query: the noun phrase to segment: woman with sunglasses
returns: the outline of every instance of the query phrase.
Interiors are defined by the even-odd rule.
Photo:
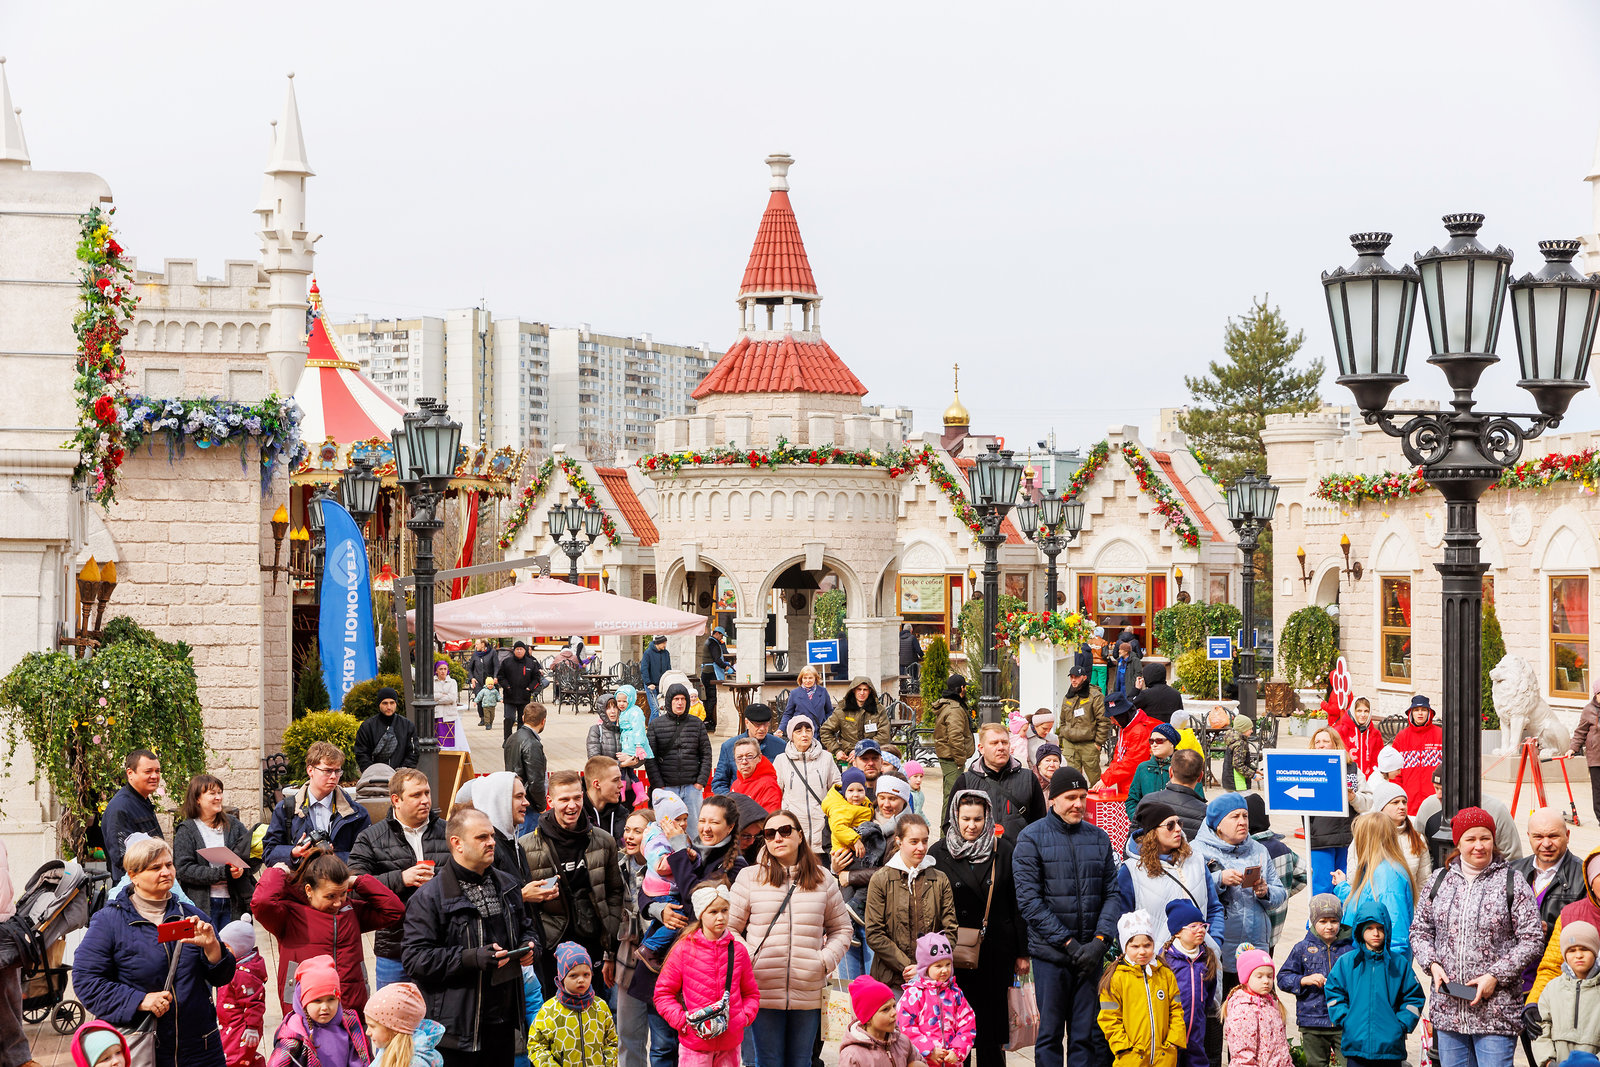
[[[769,816],[762,830],[764,847],[758,864],[745,868],[735,880],[731,897],[730,928],[742,935],[751,952],[761,1005],[753,1026],[760,1067],[810,1067],[827,997],[827,980],[844,955],[851,939],[851,926],[837,879],[830,877],[801,833],[799,818],[785,808]]]
[[[954,814],[943,838],[930,847],[928,854],[951,884],[958,926],[982,930],[977,968],[956,968],[955,979],[977,1016],[975,1051],[977,1067],[1003,1067],[1006,1061],[1004,1046],[1010,1037],[1007,994],[1015,975],[1025,975],[1030,968],[1012,874],[1012,842],[996,834],[991,799],[983,790],[962,790],[953,799]]]
[[[1188,900],[1206,916],[1211,941],[1220,948],[1224,933],[1224,910],[1216,885],[1203,857],[1191,847],[1176,809],[1162,802],[1141,804],[1128,848],[1130,856],[1120,867],[1117,878],[1122,915],[1142,908],[1151,918],[1156,927],[1154,940],[1159,947],[1171,936],[1166,926],[1166,905],[1173,900]]]

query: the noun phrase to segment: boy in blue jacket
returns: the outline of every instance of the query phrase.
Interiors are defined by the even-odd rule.
[[[1333,1026],[1343,1028],[1348,1017],[1359,1025],[1342,1033],[1342,1052],[1349,1067],[1401,1067],[1407,1059],[1406,1036],[1419,1022],[1426,997],[1406,958],[1385,950],[1390,936],[1386,912],[1371,899],[1362,901],[1355,914],[1353,928],[1357,947],[1336,961],[1325,985],[1325,1000],[1329,1018]]]
[[[1290,952],[1278,973],[1277,987],[1296,998],[1296,1018],[1308,1067],[1327,1067],[1340,1055],[1341,1031],[1330,1019],[1325,994],[1328,977],[1338,959],[1352,951],[1351,938],[1341,937],[1342,903],[1336,895],[1325,893],[1313,897],[1309,907],[1310,932]]]

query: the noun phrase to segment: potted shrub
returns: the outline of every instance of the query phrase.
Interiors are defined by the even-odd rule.
[[[1279,662],[1290,684],[1300,691],[1302,705],[1314,708],[1320,705],[1328,676],[1335,664],[1337,657],[1334,618],[1324,607],[1313,605],[1298,610],[1289,616],[1278,639]]]

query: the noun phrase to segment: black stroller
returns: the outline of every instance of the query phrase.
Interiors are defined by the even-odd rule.
[[[57,1034],[72,1034],[87,1018],[82,1004],[66,996],[71,967],[63,962],[66,933],[86,927],[90,914],[104,904],[106,873],[87,873],[77,863],[58,860],[45,863],[30,877],[13,918],[0,923],[0,969],[22,963],[23,997],[23,1019],[33,1025],[49,1020]]]

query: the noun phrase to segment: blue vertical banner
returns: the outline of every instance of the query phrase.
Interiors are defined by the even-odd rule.
[[[377,660],[369,566],[364,537],[348,511],[334,500],[325,500],[322,505],[326,549],[320,595],[319,632],[319,655],[332,710],[340,709],[345,695],[352,687],[377,675]]]

